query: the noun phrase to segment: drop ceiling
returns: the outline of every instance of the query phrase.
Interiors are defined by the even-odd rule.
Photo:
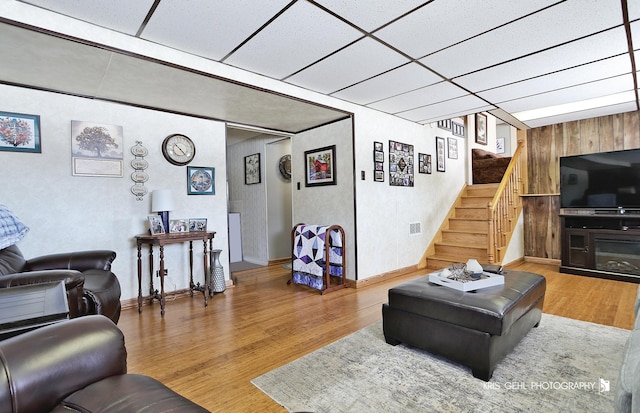
[[[521,128],[638,110],[636,59],[640,50],[640,0],[433,0],[378,0],[360,1],[338,0],[187,0],[82,0],[22,0],[26,4],[308,89],[422,124],[485,111]],[[223,79],[207,77],[201,73],[121,54],[79,43],[68,49],[69,40],[39,32],[39,41],[51,46],[43,51],[32,50],[22,59],[33,58],[32,53],[40,53],[53,65],[49,73],[25,73],[24,66],[0,68],[0,82],[41,87],[67,75],[66,91],[147,106],[293,132],[345,117],[346,113],[273,93],[265,102],[264,91],[235,83],[242,93],[228,88]],[[80,49],[95,56],[86,65],[109,66],[109,71],[96,71],[95,79],[68,66]],[[6,22],[0,26],[0,33],[31,44],[34,33]],[[188,92],[197,97],[198,108],[191,107],[192,98],[180,97],[180,85],[192,85]],[[127,97],[127,89],[146,85],[147,97]],[[4,41],[0,53],[18,54]],[[581,101],[583,109],[572,109],[566,105]],[[275,115],[292,109],[296,116]],[[546,108],[555,109],[549,112],[530,112]],[[248,123],[246,115],[259,116]],[[1,66],[14,66],[5,60]],[[299,116],[312,117],[302,122]],[[168,79],[159,85],[156,79]]]

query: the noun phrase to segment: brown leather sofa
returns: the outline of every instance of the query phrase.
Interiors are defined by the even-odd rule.
[[[111,319],[114,323],[118,322],[121,310],[120,298],[121,294],[120,285],[116,276],[110,271],[111,265],[116,256],[114,251],[105,250],[83,251],[42,256],[26,260],[17,245],[12,245],[0,250],[0,289],[14,286],[57,281],[64,281],[68,296],[70,318],[93,314],[103,315]]]
[[[151,377],[135,374],[127,374],[126,351],[123,334],[113,322],[103,316],[93,315],[61,322],[31,331],[0,342],[0,411],[8,413],[75,412],[151,412],[207,412],[207,410],[185,398]]]

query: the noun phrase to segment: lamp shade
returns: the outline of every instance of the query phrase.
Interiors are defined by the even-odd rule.
[[[175,208],[171,191],[166,189],[159,189],[152,192],[152,212],[158,212],[171,211]]]

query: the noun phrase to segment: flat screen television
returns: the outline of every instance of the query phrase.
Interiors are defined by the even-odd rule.
[[[588,208],[592,209],[633,208],[640,208],[640,149],[597,153],[563,157],[560,158],[560,195],[562,208]]]

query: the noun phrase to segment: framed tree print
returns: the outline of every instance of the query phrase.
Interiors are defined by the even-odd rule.
[[[37,115],[33,115],[4,112],[0,112],[0,150],[5,151],[28,152],[41,153],[40,136],[40,117]]]

